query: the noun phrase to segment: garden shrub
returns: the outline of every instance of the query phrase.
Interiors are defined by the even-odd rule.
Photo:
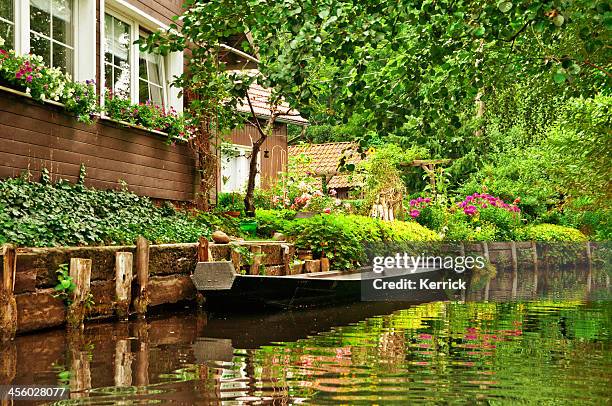
[[[583,233],[578,230],[573,228],[550,224],[542,223],[543,224],[529,225],[522,228],[517,231],[517,236],[519,240],[549,241],[570,242],[583,242],[587,241],[587,237]]]
[[[306,219],[283,223],[286,232],[295,242],[295,247],[312,250],[315,256],[319,257],[324,254],[329,258],[333,269],[341,270],[352,269],[363,261],[365,257],[365,250],[364,243],[381,242],[436,241],[440,239],[436,233],[414,222],[392,221],[383,221],[364,216],[337,214],[335,215],[319,215]]]
[[[196,242],[201,235],[210,235],[210,228],[202,221],[198,222],[192,215],[168,207],[160,208],[155,206],[149,198],[141,197],[127,191],[99,190],[85,187],[82,183],[72,184],[66,181],[49,183],[47,177],[43,177],[43,183],[31,182],[23,178],[8,179],[0,182],[0,240],[24,246],[96,245],[103,244],[132,244],[138,235],[142,235],[154,243],[185,242]]]
[[[259,236],[266,238],[270,237],[276,232],[285,233],[295,216],[296,212],[291,210],[273,210],[257,209],[255,215],[258,225],[257,232]]]
[[[229,211],[238,211],[244,213],[244,197],[242,194],[235,192],[231,192],[229,193],[219,193],[217,201],[217,210],[222,212]]]

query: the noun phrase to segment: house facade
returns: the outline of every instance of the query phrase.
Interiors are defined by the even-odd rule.
[[[134,103],[151,103],[181,112],[184,105],[178,89],[169,85],[175,76],[182,74],[185,54],[178,52],[163,56],[143,52],[133,42],[159,29],[165,29],[173,22],[172,17],[181,14],[182,0],[0,0],[0,35],[4,40],[4,48],[14,50],[19,55],[35,54],[41,57],[46,65],[58,68],[76,81],[95,80],[98,102],[103,106],[105,89]],[[168,145],[163,134],[113,121],[103,115],[90,124],[79,123],[56,103],[36,103],[18,89],[13,89],[0,83],[0,178],[17,176],[26,170],[36,179],[45,168],[53,179],[77,180],[81,164],[87,168],[87,185],[105,189],[127,187],[136,193],[158,199],[185,201],[193,200],[198,186],[193,153],[186,144]],[[262,150],[269,152],[260,158],[262,183],[287,165],[286,123],[281,123]],[[228,143],[243,152],[248,152],[254,128],[247,126],[232,131]],[[244,164],[242,159],[231,155],[225,175],[235,172],[233,188],[239,188]],[[266,115],[263,110],[257,115],[264,120]]]

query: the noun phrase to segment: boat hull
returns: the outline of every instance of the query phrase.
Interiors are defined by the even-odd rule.
[[[327,306],[333,304],[354,302],[362,299],[364,279],[369,277],[332,277],[300,275],[296,276],[274,276],[236,275],[231,288],[226,290],[203,291],[206,301],[207,309],[224,311],[237,309],[241,311],[258,310],[271,307],[278,308],[295,308],[319,306]],[[414,303],[448,299],[448,292],[441,290],[422,290],[416,289],[400,296],[383,296],[374,300]],[[431,270],[413,274],[407,273],[380,277],[386,282],[395,282],[401,279],[418,281],[425,277],[433,281],[441,280],[446,277],[447,272],[443,270]]]

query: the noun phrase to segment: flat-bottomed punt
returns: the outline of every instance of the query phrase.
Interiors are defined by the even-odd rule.
[[[428,301],[448,299],[448,291],[443,289],[418,289],[420,280],[441,281],[448,273],[444,269],[422,268],[416,270],[408,269],[387,269],[382,273],[375,273],[368,267],[349,272],[338,272],[334,271],[282,276],[244,275],[236,273],[231,261],[198,262],[192,279],[197,289],[205,296],[207,308],[225,310],[237,309],[244,311],[259,309],[263,307],[292,308],[319,306],[363,300],[398,301],[416,303]],[[401,282],[405,285],[407,281],[412,281],[417,288],[409,290],[382,290],[374,292],[372,285],[375,280],[379,280],[377,287],[383,282]]]

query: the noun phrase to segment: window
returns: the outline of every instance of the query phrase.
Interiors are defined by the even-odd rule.
[[[74,75],[74,41],[73,8],[72,0],[30,0],[30,52],[42,57],[46,65],[60,68],[63,72]]]
[[[105,34],[104,63],[104,68],[105,86],[110,89],[115,93],[127,98],[131,98],[131,84],[132,80],[131,61],[132,40],[131,31],[131,25],[109,14],[105,14],[105,23],[104,30]]]
[[[142,102],[150,101],[155,104],[161,106],[165,105],[164,63],[164,58],[160,55],[143,52],[141,50],[139,57],[139,101]],[[144,39],[141,35],[140,39]]]
[[[0,0],[0,37],[4,39],[5,42],[4,47],[10,49],[14,49],[15,18],[14,0]]]
[[[111,12],[105,14],[104,37],[104,71],[105,87],[109,89],[114,93],[129,99],[135,103],[149,101],[160,106],[166,106],[165,58],[161,55],[148,53],[140,51],[138,46],[134,44],[137,34],[140,30],[139,24],[119,14]],[[141,34],[140,39],[144,38]]]

